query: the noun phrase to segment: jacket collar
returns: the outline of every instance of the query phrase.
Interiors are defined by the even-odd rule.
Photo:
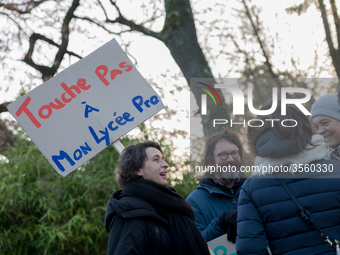
[[[231,189],[230,189],[224,185],[223,184],[223,183],[218,180],[214,178],[205,178],[203,177],[200,181],[200,183],[197,188],[205,189],[207,191],[211,194],[221,194],[226,195],[232,198],[239,192],[239,187],[243,184],[246,179],[247,178],[239,178],[239,179]]]
[[[324,138],[320,135],[317,134],[312,136],[312,143],[315,147],[309,144],[306,146],[306,150],[302,151],[297,154],[279,158],[261,157],[257,156],[255,159],[256,171],[252,172],[252,176],[264,176],[269,174],[273,174],[272,170],[274,166],[298,166],[300,164],[307,164],[317,160],[326,159],[330,159],[330,152],[325,143]],[[293,168],[289,167],[289,171],[293,176],[294,174]]]

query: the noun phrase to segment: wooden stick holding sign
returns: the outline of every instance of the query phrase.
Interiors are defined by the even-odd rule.
[[[125,148],[123,144],[118,140],[116,140],[116,141],[112,143],[112,145],[121,156],[122,152],[124,149]]]
[[[112,143],[116,150],[121,154],[124,147],[118,139],[164,108],[162,101],[158,95],[142,76],[114,39],[58,74],[54,77],[24,95],[8,106],[10,112],[30,137],[58,173],[64,177],[85,163]]]

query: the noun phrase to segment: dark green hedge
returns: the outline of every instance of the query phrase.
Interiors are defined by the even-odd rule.
[[[37,148],[31,141],[23,138],[24,134],[20,134],[21,138],[17,138],[15,146],[1,150],[1,154],[6,155],[10,162],[1,161],[0,166],[0,254],[17,255],[22,254],[33,255],[46,254],[50,255],[73,254],[106,254],[108,236],[104,228],[104,218],[109,195],[118,188],[114,178],[114,171],[119,154],[110,146],[89,161],[80,168],[64,178],[56,172]],[[183,180],[178,177],[175,188],[185,197],[197,186],[197,180],[191,180],[186,173]],[[170,146],[165,146],[166,158],[173,169],[175,165],[170,159],[171,155]],[[127,137],[120,140],[125,146],[133,141]],[[165,139],[161,139],[161,144]]]

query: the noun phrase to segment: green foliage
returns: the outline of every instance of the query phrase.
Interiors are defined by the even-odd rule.
[[[113,170],[119,154],[110,146],[83,166],[65,178],[60,177],[32,142],[24,139],[17,139],[17,144],[7,151],[8,163],[2,162],[0,176],[0,194],[1,198],[0,217],[0,254],[105,254],[107,242],[107,234],[103,226],[104,219],[108,197],[117,188],[113,176]]]
[[[9,161],[0,161],[0,254],[10,255],[29,254],[46,254],[51,255],[70,254],[106,254],[108,236],[104,227],[104,221],[107,201],[112,192],[119,189],[115,181],[114,170],[119,156],[112,146],[108,147],[81,167],[63,179],[52,167],[34,144],[20,131],[16,137],[14,146],[2,149],[0,153],[7,157]],[[166,158],[170,165],[177,169],[176,164],[171,161],[171,146],[165,144],[164,137],[158,140],[164,149]],[[177,180],[179,192],[184,196],[190,192],[191,187],[185,176],[182,186]],[[135,139],[124,137],[119,140],[126,146],[132,143]],[[143,135],[142,140],[150,139],[144,125],[140,126]]]
[[[196,189],[197,186],[199,182],[199,180],[198,178],[193,176],[193,174],[188,171],[186,172],[184,172],[181,179],[176,178],[174,181],[177,183],[173,186],[180,195],[186,199],[189,194]]]

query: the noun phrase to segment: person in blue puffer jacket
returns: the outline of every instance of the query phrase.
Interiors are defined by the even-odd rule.
[[[340,161],[329,160],[330,154],[322,135],[314,135],[308,118],[294,105],[286,105],[286,115],[281,115],[280,101],[278,107],[271,115],[257,117],[261,120],[273,119],[278,121],[268,122],[261,127],[250,127],[247,134],[249,147],[255,157],[255,164],[258,168],[243,185],[239,198],[236,247],[238,255],[261,254],[268,254],[268,244],[272,254],[288,255],[315,254],[335,254],[334,250],[314,228],[306,223],[300,216],[300,211],[296,205],[278,180],[279,177],[288,187],[301,205],[310,212],[310,217],[321,230],[333,242],[340,239]],[[272,102],[267,102],[261,110],[270,109]],[[284,119],[285,126],[281,125]]]

